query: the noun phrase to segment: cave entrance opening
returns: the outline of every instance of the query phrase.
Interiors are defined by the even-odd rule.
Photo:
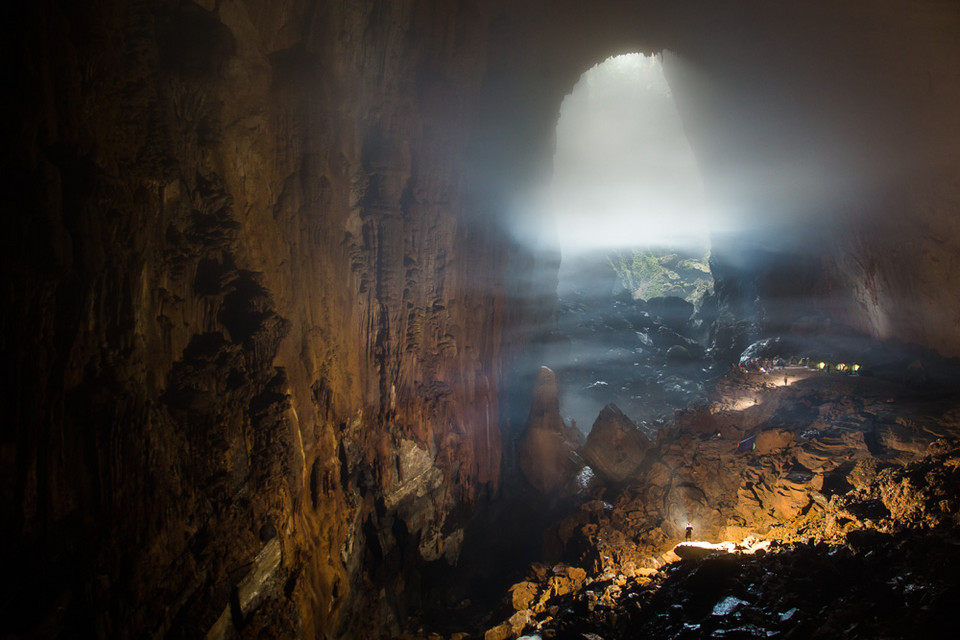
[[[548,196],[561,254],[558,282],[558,321],[563,340],[553,363],[560,382],[562,414],[587,433],[602,407],[612,402],[639,425],[652,433],[676,409],[690,405],[703,391],[704,357],[713,287],[709,264],[710,233],[701,177],[664,72],[664,56],[634,53],[611,57],[585,72],[561,106],[557,127],[553,174]]]

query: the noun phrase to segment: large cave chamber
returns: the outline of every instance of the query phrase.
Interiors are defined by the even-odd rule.
[[[82,3],[41,0],[9,6],[4,24],[2,127],[0,397],[0,639],[94,638],[542,640],[549,638],[943,638],[960,601],[960,94],[960,7],[952,0],[730,2],[508,1],[153,0]]]
[[[536,522],[544,537],[537,557],[508,589],[512,613],[487,630],[488,637],[638,637],[837,637],[910,636],[919,628],[938,635],[958,597],[948,577],[959,559],[953,551],[938,556],[944,567],[921,559],[928,545],[947,550],[956,531],[958,363],[952,352],[885,336],[890,318],[876,316],[876,294],[840,290],[854,251],[837,237],[862,222],[866,237],[890,221],[869,173],[903,162],[895,157],[849,167],[836,165],[866,153],[846,138],[831,142],[838,157],[821,157],[816,122],[795,105],[782,104],[776,117],[739,101],[723,131],[698,139],[708,115],[690,101],[744,80],[740,73],[709,79],[685,58],[665,51],[653,55],[621,54],[606,59],[583,74],[559,107],[551,175],[531,205],[538,232],[519,233],[556,271],[556,304],[544,329],[530,415],[515,441],[522,491],[537,490],[520,501],[513,528]],[[743,141],[722,148],[710,146],[735,137]],[[555,506],[541,521],[542,503]]]

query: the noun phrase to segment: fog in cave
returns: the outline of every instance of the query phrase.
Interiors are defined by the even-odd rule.
[[[953,638],[960,569],[960,6],[955,0],[737,1],[365,0],[61,2],[41,0],[5,6],[0,159],[0,292],[0,640],[55,639],[507,640],[672,638]]]
[[[584,73],[562,104],[556,133],[557,139],[548,207],[557,224],[560,249],[566,257],[592,249],[664,245],[705,245],[711,228],[698,168],[663,71],[662,55],[625,54],[611,58]]]
[[[601,408],[612,402],[651,431],[669,415],[702,397],[702,380],[708,373],[704,352],[708,336],[702,318],[694,318],[707,295],[708,308],[714,288],[709,266],[709,243],[712,230],[723,222],[712,219],[704,196],[702,179],[663,71],[663,55],[624,54],[610,58],[585,72],[562,104],[557,125],[552,181],[546,200],[551,224],[556,226],[561,260],[558,276],[558,323],[563,339],[548,362],[559,378],[561,413],[587,433]]]

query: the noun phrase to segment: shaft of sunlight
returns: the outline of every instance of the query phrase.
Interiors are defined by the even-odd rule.
[[[700,175],[664,74],[660,57],[629,54],[613,57],[585,72],[561,107],[550,199],[561,249],[565,256],[595,249],[660,245],[703,246],[708,243],[709,227]]]

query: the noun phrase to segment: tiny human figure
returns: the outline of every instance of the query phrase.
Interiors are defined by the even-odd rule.
[[[692,524],[688,522],[686,526],[685,533],[685,540],[690,540],[692,535],[693,528]]]
[[[784,376],[784,386],[787,386],[788,384],[788,376]]]

